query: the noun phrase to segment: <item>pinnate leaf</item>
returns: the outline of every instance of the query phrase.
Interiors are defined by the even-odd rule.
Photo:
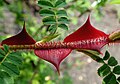
[[[120,75],[120,65],[116,66],[115,66],[113,70],[113,73]]]
[[[0,71],[0,84],[14,84],[13,78],[7,73],[3,71]]]
[[[104,55],[103,60],[105,60],[109,59],[110,55],[110,54],[107,50],[105,53],[105,57]]]
[[[45,8],[53,8],[54,7],[52,3],[50,1],[40,0],[39,2],[38,0],[38,5]]]
[[[40,10],[40,15],[43,16],[54,16],[55,15],[54,11],[47,9],[44,9]]]
[[[18,58],[18,54],[17,56],[12,54],[9,54],[8,58],[7,56],[7,61],[9,61],[13,64],[19,66],[22,64],[22,60],[19,56]]]
[[[15,65],[9,62],[6,62],[2,63],[0,67],[3,68],[1,69],[5,71],[11,76],[15,76],[19,75],[20,72],[19,71],[18,67]]]
[[[8,53],[9,51],[9,47],[7,45],[3,45],[4,48],[4,52]]]
[[[66,5],[66,4],[65,0],[57,0],[56,4],[55,2],[55,7],[59,8],[67,6]]]
[[[67,14],[65,10],[59,10],[57,13],[58,16],[67,16]]]
[[[57,26],[58,25],[54,24],[49,27],[49,31],[54,32],[56,31],[57,27]]]
[[[43,18],[43,23],[47,25],[55,24],[56,22],[55,17],[51,16],[50,16]]]
[[[103,80],[103,83],[101,84],[117,84],[116,77],[113,73],[110,73],[110,74],[106,76]]]
[[[69,22],[69,20],[65,17],[60,17],[58,20],[59,23],[68,24]]]
[[[60,29],[68,30],[68,26],[65,24],[59,24],[58,27],[62,28]]]
[[[0,49],[0,53],[1,55],[5,55],[6,54],[4,50]]]
[[[110,73],[111,69],[110,68],[107,64],[105,64],[99,68],[98,71],[98,75],[101,77],[103,77]]]
[[[117,60],[113,57],[110,57],[109,61],[108,59],[108,63],[110,66],[114,66],[118,64]]]

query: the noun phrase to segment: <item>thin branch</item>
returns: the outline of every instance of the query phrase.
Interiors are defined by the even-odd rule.
[[[10,51],[8,52],[7,53],[4,57],[0,63],[1,64],[2,64],[10,53]]]

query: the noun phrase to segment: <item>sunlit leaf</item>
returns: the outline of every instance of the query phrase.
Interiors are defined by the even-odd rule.
[[[56,4],[55,2],[55,7],[59,8],[62,7],[66,6],[66,4],[65,0],[57,0]]]
[[[111,4],[120,4],[120,0],[111,0],[110,3]]]

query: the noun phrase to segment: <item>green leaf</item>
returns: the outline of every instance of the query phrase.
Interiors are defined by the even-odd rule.
[[[59,24],[58,27],[62,28],[60,29],[68,30],[68,26],[65,24]]]
[[[58,16],[67,16],[67,14],[65,10],[59,10],[57,13]]]
[[[47,9],[44,9],[40,10],[40,15],[43,16],[54,16],[56,14],[51,10]]]
[[[120,0],[111,0],[110,3],[111,4],[120,4]]]
[[[53,8],[54,7],[52,3],[48,1],[43,0],[39,0],[41,1],[38,1],[38,5],[41,7],[48,8]]]
[[[15,55],[11,54],[7,57],[7,60],[11,62],[13,64],[19,66],[22,64],[22,59]]]
[[[114,66],[118,64],[117,60],[113,57],[110,57],[109,61],[108,59],[108,63],[110,66]]]
[[[56,23],[55,25],[51,25],[49,28],[50,33],[51,32],[55,32],[57,29]]]
[[[98,71],[98,75],[101,77],[103,77],[110,73],[111,69],[110,68],[107,64],[105,64],[99,68]]]
[[[51,16],[43,18],[43,23],[47,25],[55,24],[56,22],[55,18],[56,17]]]
[[[60,17],[58,20],[58,22],[64,24],[68,24],[69,22],[69,20],[65,17]]]
[[[19,71],[18,67],[15,65],[11,63],[5,62],[0,65],[2,69],[8,73],[9,75],[14,76],[19,75],[20,72]]]
[[[6,52],[1,49],[0,50],[0,54],[5,56],[6,53],[4,53]]]
[[[106,76],[103,80],[103,84],[117,84],[116,77],[114,74],[110,73],[110,74]]]
[[[117,79],[118,82],[120,82],[120,75]]]
[[[58,34],[52,34],[54,35],[50,35],[42,39],[41,42],[47,42],[57,37],[58,36],[60,35]]]
[[[113,70],[113,73],[120,75],[120,65],[116,66],[115,66]]]
[[[59,8],[67,6],[66,5],[66,4],[65,0],[57,0],[56,4],[55,2],[55,7]]]
[[[4,55],[0,54],[0,57],[4,57]]]
[[[4,49],[4,50],[7,54],[9,51],[9,47],[7,45],[3,45]]]
[[[14,82],[11,76],[7,73],[3,71],[0,71],[0,84],[14,84]]]
[[[107,50],[105,53],[105,57],[104,55],[103,60],[105,60],[109,59],[110,55],[110,54]]]
[[[78,51],[82,52],[89,56],[94,60],[100,63],[104,63],[103,59],[99,57],[99,53],[100,54],[98,51],[92,50],[82,49],[78,49]]]

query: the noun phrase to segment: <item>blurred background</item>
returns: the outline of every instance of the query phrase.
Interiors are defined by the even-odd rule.
[[[53,66],[47,62],[40,59],[36,56],[34,54],[31,50],[31,52],[23,51],[25,52],[21,52],[21,56],[23,59],[23,65],[20,66],[20,73],[19,77],[16,77],[15,82],[15,84],[101,84],[101,79],[97,74],[97,68],[101,65],[92,60],[91,58],[84,54],[79,52],[73,51],[62,63],[60,67],[61,75],[59,76]],[[109,34],[116,30],[120,28],[120,5],[116,3],[120,3],[120,0],[117,1],[119,2],[112,2],[112,0],[66,0],[67,5],[63,8],[67,11],[68,16],[70,20],[69,26],[69,30],[68,31],[62,30],[62,33],[60,29],[58,31],[61,35],[55,40],[62,40],[68,35],[73,32],[81,26],[86,20],[90,12],[91,18],[91,22],[96,28],[105,32]],[[39,12],[41,8],[37,3],[38,0],[0,0],[0,41],[1,41],[6,38],[16,34],[22,29],[23,21],[26,21],[26,28],[29,33],[35,40],[40,41],[41,39],[49,34],[48,27],[44,25],[43,26],[42,18]],[[120,49],[118,45],[114,45],[110,46],[106,46],[102,49],[103,55],[106,49],[110,51],[111,55],[115,56],[115,58],[119,60],[119,64],[120,62],[120,56],[119,58]]]

